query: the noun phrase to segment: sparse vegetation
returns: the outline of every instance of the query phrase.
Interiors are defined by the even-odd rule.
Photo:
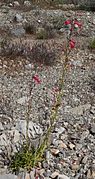
[[[91,49],[95,49],[95,36],[90,42],[89,48]]]
[[[89,174],[93,175],[92,168],[94,167],[91,167],[91,172],[88,173],[88,169],[94,164],[94,141],[95,128],[91,127],[91,122],[95,122],[93,117],[95,113],[95,107],[91,108],[94,103],[94,92],[95,88],[94,81],[94,60],[95,38],[94,36],[90,42],[87,36],[91,31],[90,38],[94,32],[94,17],[92,20],[92,14],[88,13],[84,15],[81,11],[73,12],[75,11],[67,11],[68,6],[66,3],[66,11],[50,9],[45,12],[45,9],[39,9],[38,4],[42,4],[47,10],[51,5],[51,8],[56,7],[64,4],[65,0],[38,0],[30,2],[37,5],[37,10],[32,10],[23,13],[23,8],[19,10],[17,12],[21,14],[21,22],[13,22],[10,13],[14,11],[14,7],[11,3],[9,7],[9,21],[3,27],[8,26],[8,32],[11,23],[11,29],[18,28],[19,25],[25,29],[26,33],[22,36],[11,37],[11,30],[9,38],[7,33],[2,35],[0,45],[0,79],[1,83],[0,96],[0,146],[0,168],[3,162],[3,168],[7,165],[7,169],[13,173],[18,173],[22,170],[29,174],[29,179],[31,178],[30,173],[34,170],[44,170],[44,174],[41,172],[41,177],[34,175],[34,179],[45,178],[46,171],[48,174],[48,169],[52,172],[56,173],[56,168],[58,169],[57,176],[53,177],[50,172],[49,178],[59,178],[61,177],[58,172],[64,173],[63,178],[65,173],[72,178],[73,177],[87,178]],[[19,1],[19,9],[24,4],[23,0]],[[74,0],[72,8],[77,6],[76,0]],[[89,72],[93,73],[92,78],[89,78]],[[5,10],[2,16],[7,17]],[[87,27],[83,27],[86,23]],[[83,36],[86,35],[87,39]],[[27,9],[25,5],[24,8]],[[2,37],[7,34],[7,36]]]

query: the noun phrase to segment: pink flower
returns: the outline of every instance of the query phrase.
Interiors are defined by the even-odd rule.
[[[34,75],[33,78],[34,81],[38,84],[42,83],[41,82],[41,80],[40,80],[38,75]]]
[[[70,20],[67,20],[63,23],[66,25],[72,24],[71,23],[71,21]]]
[[[72,50],[75,46],[75,41],[74,40],[70,40],[69,45]]]

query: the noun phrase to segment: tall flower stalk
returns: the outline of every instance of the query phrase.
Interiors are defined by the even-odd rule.
[[[43,153],[47,147],[48,145],[50,135],[53,128],[55,124],[55,123],[57,120],[58,111],[61,104],[62,100],[64,85],[64,80],[66,72],[67,72],[69,60],[69,55],[72,49],[75,48],[76,43],[75,40],[72,39],[73,34],[77,32],[78,33],[81,28],[82,24],[75,19],[76,20],[68,20],[64,22],[64,23],[67,33],[66,41],[64,49],[64,59],[62,61],[62,72],[61,76],[59,80],[59,89],[56,95],[56,99],[54,105],[52,106],[50,118],[50,126],[49,126],[44,138],[43,142],[41,144],[36,153],[37,154],[37,158],[42,158],[40,157],[44,154]]]

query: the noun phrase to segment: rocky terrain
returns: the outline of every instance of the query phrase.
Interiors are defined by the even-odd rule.
[[[62,70],[61,62],[64,57],[64,53],[62,52],[64,40],[64,19],[69,19],[75,16],[75,11],[71,10],[53,9],[41,9],[38,7],[33,6],[27,1],[24,2],[24,7],[21,7],[19,3],[16,1],[13,3],[4,4],[3,1],[0,5],[0,179],[32,179],[36,178],[43,179],[55,178],[62,179],[95,179],[95,50],[89,50],[89,41],[95,36],[95,12],[77,11],[76,13],[78,20],[82,22],[82,29],[80,33],[76,38],[76,47],[70,54],[69,59],[69,67],[65,76],[64,93],[61,106],[60,106],[58,114],[58,120],[53,131],[52,132],[50,140],[50,145],[46,151],[45,156],[45,160],[39,163],[39,169],[32,169],[29,175],[26,171],[22,171],[18,174],[13,174],[8,170],[9,160],[8,155],[13,152],[13,153],[17,150],[16,146],[23,141],[26,133],[26,123],[28,103],[30,96],[30,91],[32,88],[31,99],[31,106],[29,126],[29,135],[35,148],[37,148],[39,143],[39,139],[45,134],[50,122],[49,118],[50,114],[50,110],[54,99],[53,92],[56,91],[58,80],[61,74]],[[33,75],[37,74],[41,83],[35,84],[33,80]],[[44,49],[43,55],[38,51]],[[35,173],[39,174],[35,177]],[[43,65],[40,64],[44,61]]]

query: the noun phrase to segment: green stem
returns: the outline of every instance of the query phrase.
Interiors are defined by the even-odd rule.
[[[59,84],[60,90],[56,97],[56,101],[53,107],[52,108],[51,114],[50,118],[51,124],[48,128],[47,133],[46,132],[44,140],[38,149],[36,153],[37,154],[37,158],[41,157],[43,154],[46,148],[47,148],[49,137],[54,126],[56,119],[57,121],[57,116],[59,107],[61,104],[61,102],[63,94],[64,79],[64,77],[67,69],[68,59],[68,54],[66,49],[65,58],[65,63],[62,64],[62,75],[60,81],[59,79]]]

